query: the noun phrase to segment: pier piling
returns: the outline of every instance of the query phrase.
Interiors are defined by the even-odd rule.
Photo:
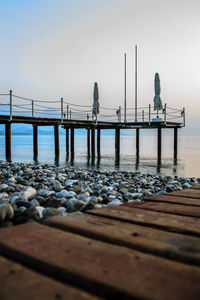
[[[137,157],[139,154],[139,141],[140,135],[139,128],[136,128],[136,151]]]
[[[174,129],[174,159],[176,162],[177,158],[177,153],[178,139],[178,129],[176,126]]]
[[[118,126],[115,130],[115,151],[117,156],[119,156],[120,152],[120,129]]]
[[[74,129],[72,126],[71,131],[71,135],[70,136],[71,140],[70,144],[71,150],[71,155],[73,158],[74,154]]]
[[[69,156],[69,128],[66,128],[66,155]]]
[[[95,129],[93,126],[91,129],[91,152],[93,157],[95,157]]]
[[[33,157],[34,161],[37,161],[38,159],[38,127],[37,125],[33,125]]]
[[[157,149],[158,161],[161,161],[161,144],[162,134],[161,127],[158,127],[158,134],[157,139],[158,137],[157,145]]]
[[[90,128],[88,128],[87,131],[87,148],[88,158],[90,155]]]
[[[100,155],[100,151],[101,145],[100,146],[101,140],[101,130],[99,127],[97,130],[97,154]]]
[[[55,151],[55,158],[58,158],[59,156],[59,125],[57,124],[55,125],[54,126],[54,137]]]
[[[10,162],[11,160],[11,123],[6,123],[5,126],[5,137],[6,153],[6,160]]]

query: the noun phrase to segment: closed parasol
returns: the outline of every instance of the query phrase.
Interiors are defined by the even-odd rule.
[[[157,118],[158,116],[158,110],[162,110],[163,108],[162,101],[160,97],[161,88],[160,87],[160,81],[159,74],[157,73],[155,74],[154,87],[155,91],[154,104],[154,110],[157,110]]]
[[[99,96],[98,85],[96,81],[94,84],[93,99],[93,108],[92,110],[94,115],[97,117],[97,114],[99,114]]]

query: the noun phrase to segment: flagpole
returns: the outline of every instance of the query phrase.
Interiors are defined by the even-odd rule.
[[[124,55],[124,122],[126,122],[126,52]]]
[[[135,122],[137,122],[137,45],[135,45]]]

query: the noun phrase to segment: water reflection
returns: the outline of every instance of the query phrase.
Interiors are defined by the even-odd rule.
[[[136,160],[135,167],[137,171],[139,168],[139,150],[136,150]]]
[[[71,155],[70,163],[73,168],[74,165],[74,152],[72,152]]]
[[[58,167],[60,166],[59,157],[59,155],[55,155],[55,161],[54,159],[55,163],[55,166]]]
[[[140,157],[139,152],[140,151],[136,151],[136,156],[130,156],[125,158],[120,156],[119,152],[116,151],[114,159],[113,161],[113,156],[109,157],[103,156],[98,152],[96,156],[94,155],[86,155],[85,158],[81,157],[81,164],[79,161],[79,157],[76,156],[75,160],[75,154],[71,153],[70,155],[66,154],[65,165],[75,167],[73,166],[90,168],[94,169],[95,168],[102,170],[106,168],[113,170],[115,169],[120,170],[127,170],[153,173],[161,174],[165,174],[166,170],[171,170],[171,175],[176,175],[178,168],[178,159],[171,160],[163,159],[161,161],[161,156],[157,156],[157,159],[150,158],[146,157]],[[62,163],[60,164],[59,156],[55,157],[55,165],[58,166],[62,165]],[[38,160],[34,162],[38,164]],[[121,160],[124,164],[121,165]],[[124,163],[126,161],[127,165]]]
[[[91,166],[94,167],[95,165],[95,155],[96,154],[92,153],[91,160]]]
[[[185,138],[180,141],[180,153],[174,154],[172,141],[168,137],[164,137],[166,142],[163,146],[162,159],[156,156],[156,145],[151,136],[143,139],[141,138],[142,143],[141,144],[140,153],[133,150],[135,145],[132,139],[128,136],[122,136],[120,154],[115,152],[115,141],[114,136],[101,136],[101,154],[95,156],[87,153],[87,136],[79,136],[75,145],[76,152],[72,155],[66,153],[66,145],[65,136],[60,136],[60,157],[55,159],[54,144],[54,139],[50,136],[40,136],[38,143],[39,149],[37,157],[33,155],[33,141],[32,136],[16,136],[12,135],[12,161],[17,162],[21,162],[48,163],[64,166],[69,165],[85,168],[97,168],[103,170],[113,170],[117,169],[131,171],[137,170],[143,173],[148,173],[153,174],[157,173],[165,175],[192,176],[199,177],[200,164],[198,158],[200,154],[200,136],[199,140],[195,137],[189,137]],[[0,146],[0,159],[5,160],[6,155],[5,146],[5,139],[0,137],[1,141]]]
[[[115,151],[115,168],[118,169],[120,168],[120,156],[119,151]]]
[[[101,156],[100,151],[97,156],[97,161],[96,165],[97,169],[99,169],[101,165]]]

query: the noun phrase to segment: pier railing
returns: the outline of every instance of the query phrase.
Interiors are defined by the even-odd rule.
[[[52,118],[61,119],[61,123],[64,119],[83,120],[96,120],[96,118],[93,114],[92,109],[92,105],[82,105],[71,103],[66,101],[62,98],[59,100],[40,100],[28,98],[16,95],[11,91],[7,94],[0,94],[0,115],[8,115],[11,121],[13,116],[27,116],[47,118]],[[142,122],[151,124],[151,122],[160,120],[165,123],[170,122],[174,122],[179,123],[183,126],[185,126],[185,109],[178,109],[169,107],[165,104],[163,109],[158,112],[154,110],[152,106],[150,105],[146,107],[137,107],[137,114],[134,108],[130,107],[126,108],[126,113],[121,106],[112,108],[100,106],[100,112],[97,117],[97,120],[101,121],[114,122],[132,122]]]

